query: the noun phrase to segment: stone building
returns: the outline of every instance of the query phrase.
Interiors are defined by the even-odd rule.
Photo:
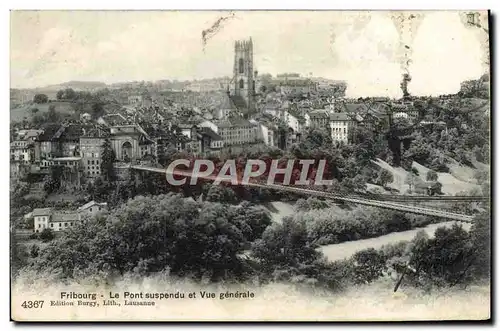
[[[229,120],[224,120],[217,124],[219,129],[218,133],[223,139],[225,146],[240,145],[257,142],[257,133],[258,125],[254,124],[247,120],[240,118],[233,118]]]
[[[88,178],[92,178],[93,179],[98,177],[102,174],[100,169],[102,161],[102,157],[103,145],[106,139],[108,139],[110,135],[109,131],[103,128],[97,127],[96,128],[88,131],[80,137],[80,147],[81,159],[83,170],[84,175]]]
[[[255,105],[255,80],[257,73],[254,69],[253,58],[253,43],[251,37],[248,41],[244,40],[235,42],[234,53],[235,51],[233,74],[234,83],[233,95],[237,97],[241,97],[244,101],[248,110],[254,109]]]

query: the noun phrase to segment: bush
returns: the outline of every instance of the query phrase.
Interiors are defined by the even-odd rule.
[[[40,234],[39,238],[43,241],[41,242],[47,242],[52,241],[55,237],[53,230],[49,229],[50,228],[45,228]]]
[[[413,242],[412,252],[412,264],[416,270],[416,276],[424,279],[432,284],[441,286],[446,285],[455,285],[461,283],[468,283],[471,279],[471,275],[469,267],[473,256],[472,244],[469,234],[460,226],[455,224],[450,228],[440,227],[435,232],[435,237],[430,239],[420,238]]]
[[[363,284],[371,282],[379,278],[385,268],[385,261],[384,256],[374,249],[370,248],[365,250],[359,251],[352,257],[352,259],[354,266],[353,275],[353,279],[355,284]]]
[[[325,201],[314,197],[311,197],[306,200],[304,199],[300,199],[296,201],[295,208],[299,211],[307,211],[317,209],[321,209],[328,208],[329,204]]]
[[[426,180],[429,181],[437,181],[438,179],[438,175],[435,171],[431,170],[429,170],[426,175]]]
[[[31,245],[30,250],[30,257],[35,258],[39,255],[40,250],[39,246],[34,244],[35,245]]]

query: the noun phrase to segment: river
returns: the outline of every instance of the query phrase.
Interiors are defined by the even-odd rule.
[[[411,241],[419,231],[423,230],[431,237],[433,236],[436,229],[443,226],[450,227],[455,223],[460,224],[468,231],[471,227],[470,223],[451,221],[447,221],[435,224],[431,224],[422,228],[416,228],[411,230],[399,232],[395,232],[378,237],[347,242],[322,246],[320,249],[329,261],[336,261],[351,257],[353,255],[358,251],[370,248],[379,249],[384,245],[396,243],[400,241]],[[265,207],[271,212],[273,222],[281,222],[282,217],[291,216],[296,212],[292,203],[275,201],[265,205]]]

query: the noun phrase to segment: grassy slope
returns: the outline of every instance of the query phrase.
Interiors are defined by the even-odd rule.
[[[446,173],[438,172],[438,181],[443,185],[442,192],[446,195],[454,195],[460,192],[467,191],[474,189],[480,189],[480,186],[476,184],[472,176],[475,170],[471,168],[456,164],[452,166],[452,173]],[[392,183],[388,184],[389,187],[399,190],[399,192],[404,193],[408,191],[408,186],[405,182],[406,177],[409,173],[400,167],[394,167],[383,161],[384,160],[377,159],[374,163],[380,167],[387,170],[393,174],[394,180]],[[412,166],[418,170],[420,179],[426,182],[426,174],[429,169],[415,162],[414,161]],[[469,181],[465,181],[462,179],[469,179]]]
[[[11,121],[21,121],[24,117],[31,118],[33,115],[31,111],[32,108],[38,108],[40,113],[44,113],[48,111],[50,105],[54,105],[57,112],[69,114],[73,114],[74,112],[73,108],[71,103],[66,101],[56,101],[51,103],[41,104],[26,105],[22,107],[16,108],[10,110]]]

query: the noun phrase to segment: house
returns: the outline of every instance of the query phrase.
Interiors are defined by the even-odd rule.
[[[142,103],[143,102],[143,98],[142,95],[130,95],[132,96],[128,96],[128,104],[131,105],[138,105]]]
[[[11,161],[17,161],[21,163],[28,164],[33,162],[35,158],[35,153],[34,144],[27,140],[16,140],[12,141],[10,145]]]
[[[317,109],[312,111],[308,114],[310,119],[310,126],[313,127],[322,128],[326,128],[329,124],[329,111],[328,111],[324,109]]]
[[[102,147],[105,141],[109,136],[109,131],[103,128],[96,127],[95,129],[89,130],[85,132],[85,134],[81,136],[79,141],[80,147],[80,152],[83,171],[86,177],[91,178],[96,178],[100,176],[100,172],[102,160]]]
[[[108,210],[107,203],[99,203],[93,200],[89,202],[78,208],[78,213],[81,219],[85,216],[95,216],[100,213],[105,212]]]
[[[92,117],[89,113],[84,113],[80,115],[80,119],[84,121],[89,121],[93,118]]]
[[[52,209],[50,208],[36,208],[32,211],[31,215],[34,219],[34,232],[42,232],[45,228],[49,228],[49,223],[52,216]]]
[[[257,140],[257,125],[247,120],[240,118],[233,118],[231,119],[222,121],[218,123],[219,131],[219,135],[223,138],[225,146],[236,145],[241,145],[251,143],[255,143]]]
[[[73,212],[61,213],[63,212],[59,213],[54,213],[52,217],[49,222],[50,228],[52,230],[57,232],[68,229],[68,228],[72,227],[78,223],[80,221],[78,213]]]
[[[207,120],[204,121],[198,124],[199,127],[205,127],[209,128],[216,133],[218,133],[218,128],[217,126],[214,122]]]
[[[108,212],[107,203],[98,203],[94,201],[90,201],[77,209],[77,211],[54,212],[51,208],[36,208],[30,213],[25,215],[25,218],[34,217],[34,232],[41,232],[45,229],[48,228],[54,231],[61,231],[71,227],[82,221],[88,217],[93,217],[101,213]]]
[[[254,120],[250,120],[253,124],[257,125],[257,135],[256,135],[258,140],[262,140],[267,146],[275,146],[275,142],[276,138],[275,137],[277,129],[276,125],[272,123],[267,122],[263,120],[258,121]]]
[[[235,114],[239,114],[241,111],[245,111],[246,106],[244,105],[244,101],[242,102],[239,96],[235,96],[228,94],[230,93],[225,93],[222,100],[220,104],[216,106],[216,118],[220,120],[226,119]]]
[[[346,113],[333,113],[329,115],[330,126],[330,130],[331,136],[333,141],[348,143],[349,138],[349,134],[350,134],[354,125],[354,122],[350,116]]]
[[[285,107],[280,108],[282,109],[272,108],[265,108],[264,112],[273,116],[274,117],[279,119],[285,122],[288,127],[292,129],[295,133],[300,132],[302,126],[297,116],[292,115],[288,110],[284,109]]]
[[[37,144],[39,144],[40,151],[39,156],[40,165],[43,167],[48,167],[48,160],[54,157],[58,154],[58,144],[53,141],[54,136],[59,132],[61,128],[61,124],[49,124],[43,129],[43,133],[41,133],[37,140]]]
[[[208,127],[201,127],[200,130],[204,140],[204,142],[208,142],[208,144],[204,144],[202,152],[207,152],[218,153],[224,146],[224,142],[222,137],[210,128]]]

